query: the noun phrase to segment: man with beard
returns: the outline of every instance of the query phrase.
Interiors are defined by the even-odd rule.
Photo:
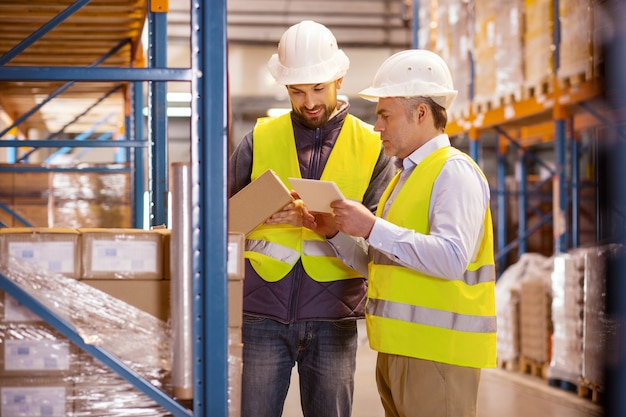
[[[242,417],[280,417],[288,390],[292,370],[297,362],[303,414],[308,417],[347,417],[351,416],[358,337],[356,320],[364,317],[366,279],[356,271],[345,266],[322,236],[302,226],[302,200],[295,200],[246,236],[244,295]],[[236,193],[268,169],[272,169],[290,189],[288,178],[293,177],[334,181],[346,197],[361,202],[373,212],[383,191],[396,171],[391,158],[384,155],[379,137],[370,126],[349,113],[349,103],[337,100],[337,93],[349,66],[349,59],[338,47],[334,35],[324,25],[311,21],[303,21],[287,29],[279,41],[278,52],[268,61],[268,68],[279,84],[285,85],[292,105],[291,113],[273,118],[262,118],[237,146],[230,160],[230,196]]]

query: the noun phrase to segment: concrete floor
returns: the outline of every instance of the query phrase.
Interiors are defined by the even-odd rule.
[[[539,377],[498,369],[490,369],[482,371],[479,395],[477,417],[526,417],[530,416],[553,417],[603,417],[603,409],[588,399],[580,397],[575,393],[552,387]],[[355,396],[353,411],[353,417],[385,417],[380,403],[374,376],[376,353],[370,349],[367,340],[364,324],[361,320],[359,330],[360,340],[357,361]],[[285,405],[283,417],[302,417],[299,401],[298,378],[294,369],[290,388]]]

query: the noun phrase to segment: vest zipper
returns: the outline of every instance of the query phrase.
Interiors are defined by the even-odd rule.
[[[314,134],[314,149],[311,167],[310,176],[311,179],[318,179],[321,177],[321,173],[319,172],[321,155],[321,129],[316,127]]]
[[[289,323],[295,323],[297,318],[297,302],[299,294],[300,285],[304,271],[301,258],[299,259],[292,269],[293,273],[292,287],[290,295],[290,303],[288,315],[288,319]]]

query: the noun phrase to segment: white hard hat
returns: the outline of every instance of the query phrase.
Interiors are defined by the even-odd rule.
[[[349,59],[342,50],[338,49],[337,42],[331,31],[323,25],[313,21],[306,20],[290,27],[283,35],[278,45],[278,54],[273,54],[267,64],[270,72],[279,84],[287,85],[324,83],[334,81],[344,76],[349,68]]]
[[[449,68],[440,56],[430,51],[413,49],[399,52],[391,56],[384,61],[377,71],[371,86],[361,91],[358,95],[367,100],[377,102],[380,97],[406,97],[419,96],[432,98],[438,105],[448,109],[458,94],[454,89],[451,74]]]

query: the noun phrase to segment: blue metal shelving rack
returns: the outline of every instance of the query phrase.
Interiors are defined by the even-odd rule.
[[[6,277],[0,274],[0,288],[31,309],[76,344],[111,368],[175,416],[228,416],[227,321],[227,287],[226,250],[227,234],[225,218],[227,205],[226,192],[227,126],[226,69],[226,0],[191,0],[191,68],[165,68],[164,51],[166,39],[165,14],[154,11],[148,13],[150,34],[149,68],[79,67],[12,67],[4,64],[90,1],[78,0],[56,17],[0,58],[0,81],[126,81],[131,82],[134,97],[131,120],[130,140],[116,141],[104,140],[98,141],[48,140],[27,142],[32,147],[118,147],[133,148],[151,146],[151,182],[152,224],[163,224],[167,218],[167,174],[167,145],[165,139],[166,117],[164,104],[165,86],[168,81],[190,82],[192,94],[192,132],[191,145],[192,161],[193,247],[194,385],[193,414],[103,350],[84,343],[74,328]],[[141,85],[144,81],[149,83],[149,141],[144,141],[141,123]],[[136,152],[133,163],[142,164],[141,152]],[[16,146],[15,141],[0,141],[0,146]],[[134,178],[135,188],[144,182],[142,178]],[[141,220],[137,214],[134,221]]]

